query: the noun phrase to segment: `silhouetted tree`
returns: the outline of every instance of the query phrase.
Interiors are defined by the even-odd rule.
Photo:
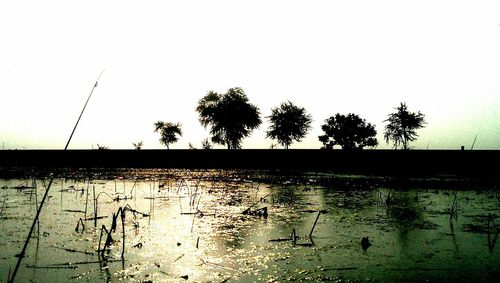
[[[181,124],[179,123],[173,123],[167,122],[159,121],[154,124],[155,129],[154,132],[159,132],[160,134],[160,140],[159,138],[160,143],[166,145],[168,150],[169,149],[169,145],[178,141],[178,136],[182,136]]]
[[[141,149],[143,145],[143,141],[141,141],[137,143],[133,143],[133,145],[136,151],[137,150],[141,150]]]
[[[423,127],[425,123],[424,119],[425,115],[420,112],[416,113],[408,111],[406,103],[402,102],[399,107],[396,107],[397,112],[389,114],[387,120],[383,121],[389,123],[385,126],[384,137],[387,144],[391,141],[395,142],[394,143],[394,148],[397,149],[401,145],[404,150],[409,149],[409,142],[416,140],[418,136],[415,131]]]
[[[266,137],[274,139],[286,149],[290,146],[293,141],[301,142],[300,141],[306,134],[311,127],[312,118],[310,114],[307,114],[304,108],[298,107],[289,101],[281,104],[280,107],[272,108],[272,114],[268,117],[270,124],[269,129],[267,132]]]
[[[320,127],[326,133],[318,138],[323,144],[323,148],[331,149],[336,145],[340,145],[344,149],[348,150],[357,149],[361,149],[367,146],[376,146],[378,143],[376,137],[376,131],[374,126],[359,117],[358,115],[350,113],[347,115],[342,115],[338,113],[336,115],[326,119],[324,124]]]
[[[212,145],[207,137],[206,139],[205,139],[201,142],[202,146],[202,149],[212,149]]]
[[[102,145],[97,144],[97,150],[109,150],[109,147]]]
[[[211,141],[218,144],[227,145],[228,149],[236,149],[241,148],[241,140],[248,135],[261,124],[260,114],[258,108],[254,105],[249,103],[247,97],[241,88],[231,88],[225,94],[221,94],[211,91],[199,101],[196,110],[199,114],[199,121],[205,128],[210,126]]]

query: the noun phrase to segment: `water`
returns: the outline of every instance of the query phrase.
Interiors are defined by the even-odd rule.
[[[318,281],[359,282],[458,281],[492,281],[500,275],[500,255],[492,222],[488,236],[488,214],[500,225],[499,193],[485,190],[463,191],[415,189],[401,191],[384,188],[350,190],[320,187],[313,184],[297,185],[290,183],[269,184],[240,180],[206,179],[207,175],[224,173],[207,172],[202,176],[185,174],[156,178],[139,174],[137,179],[95,180],[73,180],[55,179],[29,247],[16,278],[16,282],[116,281],[151,282]],[[5,281],[15,265],[35,213],[48,182],[43,180],[10,180],[0,180],[0,250],[0,281]],[[118,215],[116,231],[112,233],[113,243],[100,257],[98,251],[101,226],[111,229],[112,215],[121,207],[128,207],[125,213],[125,253],[122,261],[123,239],[121,219]],[[94,188],[97,199],[97,214],[103,219],[83,221],[86,229],[75,230],[80,218],[85,219],[85,204],[88,196],[86,218],[94,218]],[[241,214],[252,204],[251,210],[267,207],[268,217]],[[457,214],[450,219],[449,211],[456,194]],[[371,246],[363,250],[360,243],[363,237],[368,237]],[[310,233],[319,210],[321,212],[311,238]],[[289,239],[294,228],[298,237],[294,243]],[[392,196],[387,207],[387,195]],[[104,235],[100,245],[104,246]]]

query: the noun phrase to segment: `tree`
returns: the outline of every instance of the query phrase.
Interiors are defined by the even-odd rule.
[[[326,133],[318,138],[323,144],[323,148],[331,149],[336,145],[340,145],[344,150],[362,149],[367,146],[376,146],[378,143],[376,137],[376,131],[374,126],[359,117],[358,115],[350,113],[347,115],[342,115],[338,113],[333,116],[325,120],[325,124],[320,127]]]
[[[266,137],[274,139],[286,149],[290,146],[293,141],[301,142],[301,140],[311,128],[312,119],[310,114],[307,114],[304,108],[298,107],[289,101],[283,103],[278,107],[272,109],[272,114],[268,117],[270,124],[269,129],[267,132]]]
[[[406,103],[402,102],[399,107],[396,107],[397,112],[388,114],[388,119],[383,121],[389,123],[385,126],[384,137],[387,144],[391,141],[395,142],[394,143],[394,148],[397,149],[400,145],[405,150],[409,149],[409,142],[416,140],[418,136],[416,132],[420,128],[424,127],[425,121],[424,119],[425,115],[420,112],[416,113],[408,111]]]
[[[182,136],[181,124],[179,123],[173,123],[167,122],[159,121],[154,124],[155,129],[154,132],[159,132],[160,134],[160,140],[159,138],[160,143],[166,145],[168,150],[169,149],[169,145],[178,141],[178,136]]]
[[[97,144],[97,150],[109,150],[109,147],[102,145]]]
[[[249,103],[247,97],[241,88],[231,88],[225,94],[221,94],[211,91],[198,102],[196,109],[199,115],[199,121],[205,128],[210,126],[211,142],[227,146],[228,149],[236,149],[241,148],[241,140],[248,135],[261,124],[260,113],[258,108],[254,105]]]
[[[206,139],[202,140],[201,145],[202,143],[202,149],[207,149],[205,150],[212,149],[212,144],[211,144],[209,139],[208,138],[204,138]]]
[[[143,141],[139,141],[141,142],[133,143],[133,145],[136,151],[137,150],[141,150],[143,145]]]

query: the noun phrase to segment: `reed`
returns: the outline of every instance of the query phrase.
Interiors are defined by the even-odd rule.
[[[263,197],[262,197],[257,201],[253,203],[242,212],[242,214],[249,214],[252,207],[253,207],[259,203],[263,201],[263,199],[267,198],[268,196],[272,194],[272,192],[271,192],[267,194]]]
[[[94,228],[98,227],[97,226],[97,216],[98,218],[97,211],[97,199],[95,193],[95,187],[93,184],[93,195],[94,211]]]
[[[450,215],[449,220],[451,223],[453,216],[456,219],[458,216],[458,209],[457,196],[457,192],[454,192],[454,197],[451,205],[449,209],[449,215]]]
[[[0,210],[0,215],[2,215],[4,210],[7,198],[7,195],[5,195],[2,203],[2,208]]]
[[[136,186],[137,182],[137,179],[135,179],[130,191],[129,195],[132,196],[132,192],[135,192],[135,194],[137,190],[134,190]]]
[[[102,225],[101,232],[99,240],[99,244],[98,251],[102,256],[105,249],[109,250],[113,240],[111,236],[113,232],[116,232],[117,224],[117,219],[119,215],[121,219],[122,237],[122,250],[121,257],[124,261],[125,247],[126,238],[125,229],[125,225],[126,211],[132,212],[135,218],[137,213],[145,217],[149,217],[149,214],[143,213],[136,210],[131,207],[127,203],[127,205],[118,209],[116,213],[113,213],[111,228],[108,230],[105,225]],[[103,235],[103,232],[106,233],[106,240],[104,244],[103,249],[101,249],[101,243]]]
[[[79,232],[80,225],[81,223],[82,229],[82,233],[84,232],[85,228],[84,222],[83,222],[82,218],[80,218],[75,229],[76,232]]]
[[[321,213],[321,211],[318,211],[318,213],[313,225],[309,234],[310,239],[311,238],[317,223]]]
[[[29,241],[34,230],[35,226],[38,221],[39,216],[44,203],[45,203],[45,198],[46,200],[50,188],[54,179],[53,175],[49,182],[48,186],[45,192],[40,205],[37,210],[34,221],[33,221],[29,231],[28,236],[24,243],[23,247],[21,251],[18,255],[19,255],[18,260],[11,276],[8,282],[10,283],[14,282],[14,280],[20,266],[21,262],[25,255],[26,250],[29,243]]]
[[[488,246],[490,253],[494,251],[493,250],[495,246],[499,232],[497,228],[496,224],[494,220],[494,216],[490,214],[488,214],[487,232],[488,238]],[[490,227],[491,225],[494,230],[495,231],[491,231]],[[491,238],[491,234],[493,234],[493,239]]]
[[[89,187],[90,180],[89,181],[87,184],[86,195],[85,205],[84,218],[87,218],[88,204]]]
[[[125,210],[123,209],[121,209],[120,213],[122,225],[122,251],[121,256],[122,260],[124,259],[125,247]]]
[[[107,229],[105,225],[102,225],[100,232],[99,242],[98,247],[98,252],[102,257],[103,255],[103,254],[107,247],[108,251],[109,250],[112,243],[114,241],[111,235],[111,232]],[[106,240],[104,244],[103,249],[101,249],[101,244],[103,233],[104,231],[106,234]]]

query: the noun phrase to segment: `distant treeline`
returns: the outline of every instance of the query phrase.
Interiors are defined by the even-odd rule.
[[[262,121],[259,108],[251,103],[241,88],[231,88],[226,93],[220,94],[210,90],[198,103],[196,109],[200,123],[210,130],[210,136],[202,141],[202,149],[211,149],[216,144],[227,146],[227,149],[240,149],[242,140],[261,125]],[[324,149],[332,149],[337,146],[347,150],[363,149],[365,147],[375,148],[378,144],[375,127],[354,113],[343,114],[337,113],[327,119],[321,128],[325,133],[317,138],[322,142]],[[278,144],[271,144],[271,150],[279,145],[286,149],[294,142],[300,142],[307,134],[311,128],[312,116],[304,109],[287,100],[277,107],[271,109],[271,115],[267,117],[270,125],[266,133],[266,137],[275,140]],[[425,125],[424,114],[409,111],[405,103],[400,103],[395,112],[388,114],[387,123],[384,130],[384,139],[387,144],[392,143],[394,148],[409,149],[411,144],[418,136],[416,131]],[[171,144],[177,142],[182,133],[182,124],[178,122],[158,121],[154,124],[154,131],[160,134],[159,142],[169,149]],[[144,143],[141,141],[133,144],[136,149],[140,150]],[[190,142],[189,147],[193,149],[195,148]],[[100,150],[108,148],[99,146]]]

